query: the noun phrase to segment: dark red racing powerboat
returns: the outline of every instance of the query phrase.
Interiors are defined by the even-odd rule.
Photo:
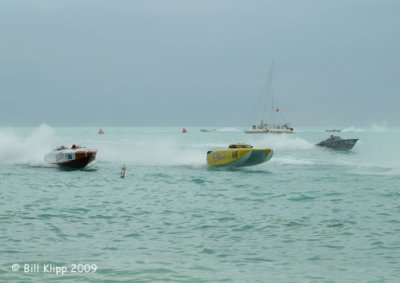
[[[97,153],[97,149],[88,149],[84,147],[73,144],[70,148],[63,146],[61,146],[48,153],[44,156],[44,160],[49,163],[54,164],[63,167],[68,167],[78,169],[82,169],[95,159]]]

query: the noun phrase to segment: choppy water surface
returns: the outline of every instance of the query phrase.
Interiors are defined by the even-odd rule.
[[[400,131],[393,129],[349,129],[339,134],[344,137],[361,139],[350,153],[328,151],[313,145],[330,135],[322,129],[300,129],[293,135],[245,135],[241,129],[228,128],[208,133],[200,132],[198,128],[189,129],[189,133],[181,134],[179,128],[109,128],[104,135],[97,135],[96,128],[52,128],[44,125],[38,128],[0,129],[0,279],[5,282],[57,281],[72,282],[284,282],[398,282],[400,275],[400,153],[396,150],[400,140]],[[262,165],[234,170],[209,170],[205,162],[207,150],[225,146],[235,142],[245,142],[274,149],[274,158]],[[97,161],[84,170],[66,171],[47,165],[42,156],[57,145],[81,144],[99,149]],[[69,269],[63,275],[42,271],[46,263]],[[90,264],[87,270],[71,272],[72,264]],[[40,266],[38,272],[24,270],[24,264]],[[119,178],[119,171],[123,164],[127,165],[126,178]],[[97,270],[90,269],[95,263]]]

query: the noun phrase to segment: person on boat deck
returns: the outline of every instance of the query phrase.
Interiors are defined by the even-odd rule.
[[[71,148],[74,149],[76,148],[76,145],[74,143]]]

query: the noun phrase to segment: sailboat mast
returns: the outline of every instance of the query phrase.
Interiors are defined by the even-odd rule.
[[[264,111],[263,120],[265,120],[265,116],[267,112],[268,98],[270,96],[271,96],[272,102],[272,111],[274,106],[273,103],[272,86],[272,80],[273,74],[274,62],[273,62],[270,69],[268,76],[267,83],[267,87],[266,94],[264,102]]]

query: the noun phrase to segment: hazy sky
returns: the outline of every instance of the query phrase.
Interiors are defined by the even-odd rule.
[[[294,126],[360,126],[386,122],[388,126],[400,126],[400,1],[396,0],[258,0],[254,1],[216,0],[157,0],[102,0],[42,0],[30,1],[0,0],[0,126],[34,126],[44,123],[54,126],[245,126],[258,122],[262,109],[261,101],[266,92],[267,77],[270,67],[274,61],[273,91],[284,116]]]

